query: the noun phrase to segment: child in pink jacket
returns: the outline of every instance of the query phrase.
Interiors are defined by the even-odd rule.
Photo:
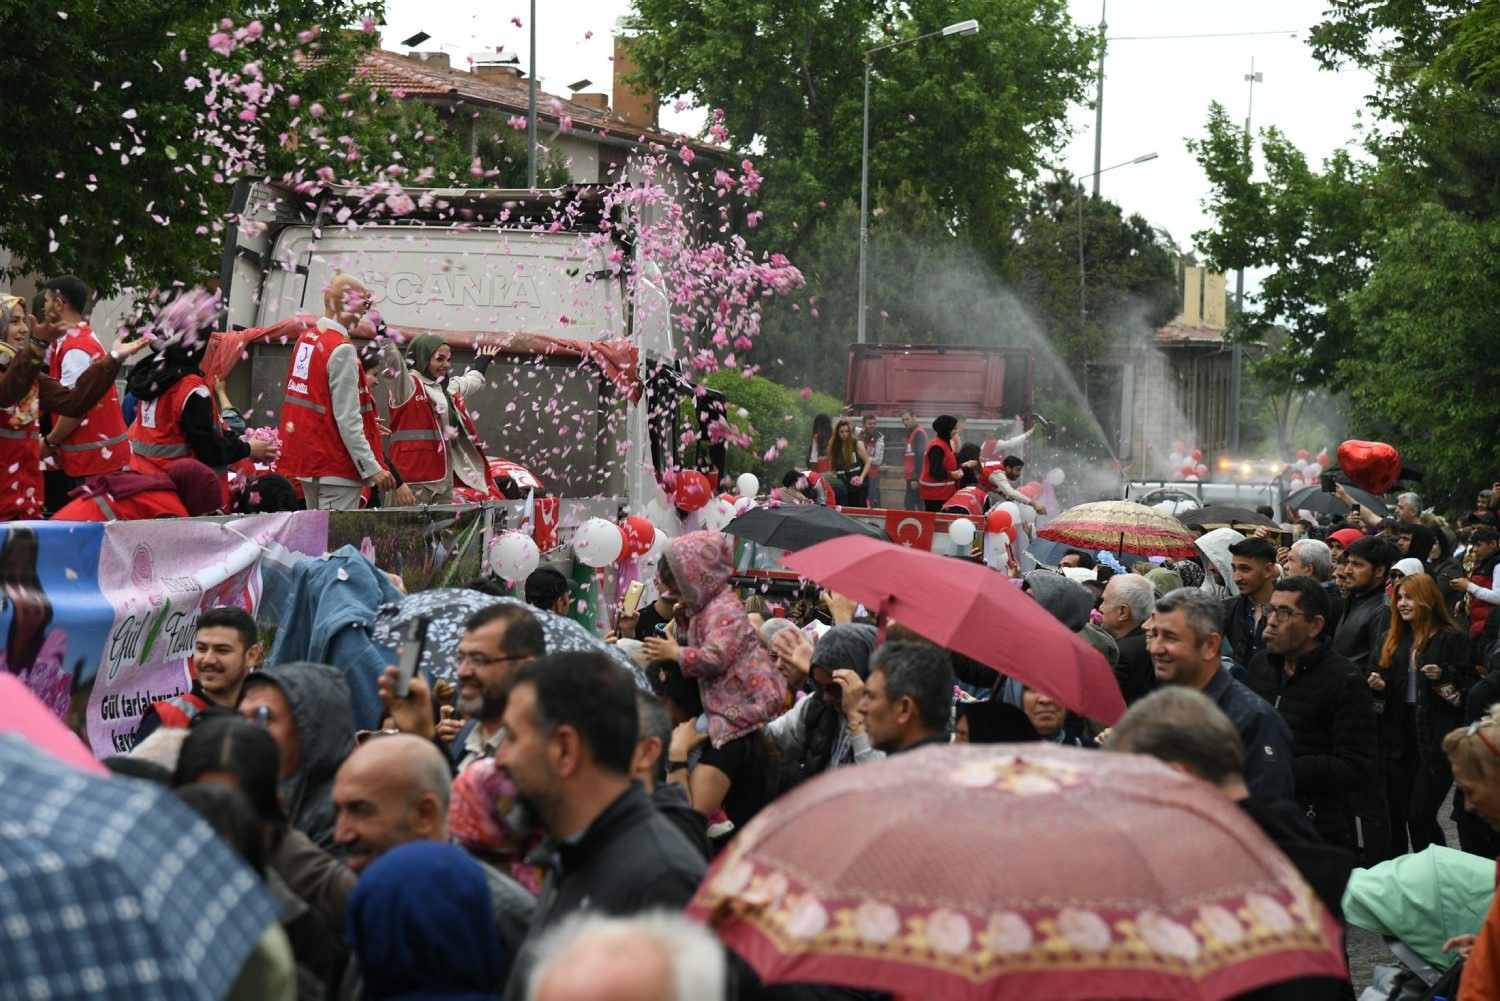
[[[732,551],[728,537],[719,532],[699,531],[681,536],[668,542],[660,573],[662,582],[680,601],[676,641],[660,637],[648,638],[642,642],[650,658],[677,660],[685,676],[697,678],[708,721],[708,737],[715,748],[764,726],[783,710],[786,692],[784,680],[757,639],[757,632],[729,584],[733,571]]]

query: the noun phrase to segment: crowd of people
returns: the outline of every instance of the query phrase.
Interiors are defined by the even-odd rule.
[[[356,277],[340,274],[324,291],[324,314],[310,321],[295,342],[276,434],[249,434],[245,419],[226,393],[222,371],[207,376],[203,368],[221,315],[216,294],[187,291],[106,352],[89,322],[90,291],[75,275],[49,280],[30,304],[14,296],[0,297],[8,325],[0,351],[1,459],[14,478],[0,505],[0,518],[108,521],[313,508],[334,510],[503,499],[464,398],[481,387],[499,348],[480,346],[470,371],[452,374],[452,349],[439,335],[426,333],[404,342],[370,314],[371,297]],[[139,353],[126,374],[124,396],[115,386],[126,360]],[[386,406],[390,422],[383,426],[378,403]],[[363,323],[362,341],[349,336]]]
[[[297,997],[434,996],[446,991],[505,998],[852,996],[834,986],[763,986],[748,965],[681,914],[713,858],[759,813],[814,775],[867,766],[935,744],[1044,742],[1153,755],[1215,786],[1284,852],[1335,916],[1351,870],[1445,841],[1437,813],[1454,785],[1460,847],[1485,857],[1500,854],[1500,718],[1493,672],[1497,535],[1489,508],[1464,516],[1455,534],[1407,494],[1393,519],[1277,545],[1272,532],[1205,531],[1197,560],[1148,561],[1112,574],[1084,551],[994,586],[1014,587],[1106,655],[1130,710],[1110,729],[1077,714],[1048,694],[930,642],[902,622],[878,622],[855,602],[826,589],[787,603],[735,590],[729,538],[716,532],[690,532],[667,543],[647,600],[601,640],[635,659],[651,692],[603,652],[549,652],[540,616],[570,607],[568,578],[543,566],[524,585],[530,607],[498,600],[468,617],[454,653],[455,685],[431,684],[419,674],[399,697],[394,667],[378,682],[387,717],[379,731],[356,732],[347,684],[332,666],[299,662],[264,666],[254,619],[240,609],[208,609],[198,619],[192,690],[150,709],[130,755],[105,761],[113,770],[170,784],[230,840],[280,901]],[[1500,976],[1500,916],[1478,935],[1451,943],[1468,954],[1462,998],[1484,997]],[[1256,997],[1344,997],[1348,981],[1294,981]]]

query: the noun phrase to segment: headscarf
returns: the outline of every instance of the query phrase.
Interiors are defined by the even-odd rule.
[[[1425,569],[1431,561],[1431,552],[1437,540],[1434,532],[1425,525],[1417,524],[1410,529],[1410,543],[1407,555],[1420,561]]]
[[[1168,562],[1164,566],[1178,574],[1183,586],[1190,589],[1197,589],[1201,587],[1205,578],[1204,569],[1200,563],[1193,559],[1185,558]]]
[[[428,368],[436,351],[448,343],[441,335],[433,333],[423,333],[414,338],[408,345],[407,354],[409,367],[424,379],[436,385],[441,392],[446,405],[445,418],[447,424],[458,427],[455,404],[447,388],[447,380],[438,381],[429,374]]]
[[[1152,570],[1145,575],[1146,579],[1152,583],[1156,598],[1159,599],[1184,586],[1183,578],[1176,570],[1163,567],[1159,567]]]
[[[852,761],[852,747],[844,717],[825,703],[819,695],[808,696],[804,717],[806,737],[803,762],[805,774],[814,774]],[[870,672],[870,660],[876,647],[878,632],[874,626],[859,622],[832,627],[820,637],[812,655],[810,668],[819,667],[831,672],[841,669],[851,669],[863,680],[867,680]]]
[[[969,721],[969,742],[977,744],[1029,742],[1043,739],[1021,708],[1004,701],[960,702],[957,707],[958,714]]]
[[[936,418],[932,424],[932,429],[938,437],[945,442],[949,440],[958,423],[957,419],[950,415],[943,414]]]
[[[226,504],[223,487],[218,477],[210,467],[198,460],[189,457],[175,460],[168,468],[166,476],[191,517],[217,513]]]
[[[487,879],[477,863],[460,848],[441,842],[418,841],[402,844],[382,854],[360,876],[348,903],[347,936],[358,962],[366,994],[373,999],[416,997],[471,1001],[492,999],[505,965]]]

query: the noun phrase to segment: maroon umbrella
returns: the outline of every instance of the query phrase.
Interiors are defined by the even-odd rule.
[[[1005,578],[982,565],[863,537],[851,536],[823,542],[783,558],[784,567],[852,599],[947,648],[963,654],[1037,690],[1090,719],[1112,725],[1126,710],[1118,685],[1106,659]]]

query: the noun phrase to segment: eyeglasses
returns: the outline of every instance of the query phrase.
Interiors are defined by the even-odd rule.
[[[1282,623],[1287,622],[1295,616],[1299,616],[1310,621],[1315,616],[1302,612],[1289,606],[1279,606],[1267,603],[1260,606],[1260,611],[1263,617]]]
[[[500,657],[490,657],[484,654],[460,652],[454,656],[455,667],[461,667],[468,665],[477,668],[482,668],[513,660],[526,659],[528,655],[508,655]]]

